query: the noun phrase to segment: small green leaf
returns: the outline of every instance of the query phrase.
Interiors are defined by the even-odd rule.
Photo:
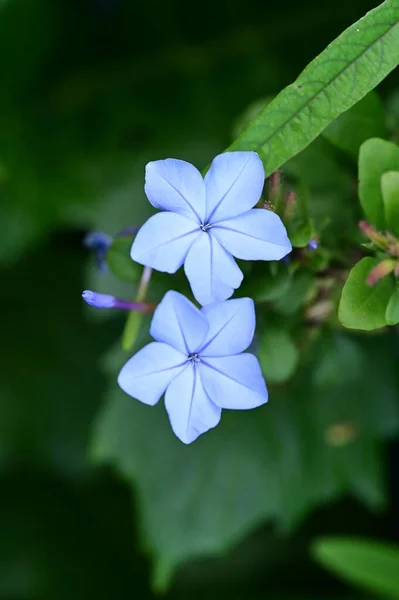
[[[392,294],[387,306],[385,316],[388,325],[392,325],[393,326],[399,323],[399,283],[396,283],[396,286]]]
[[[385,213],[385,218],[388,230],[395,235],[399,237],[399,171],[390,171],[383,174],[381,178],[381,189]]]
[[[354,155],[357,157],[361,144],[371,137],[385,137],[387,133],[387,129],[385,119],[384,105],[378,95],[374,92],[370,92],[369,94],[331,123],[323,133],[323,136],[327,139],[334,145],[344,151]]]
[[[361,145],[359,155],[359,196],[362,207],[368,220],[379,229],[385,229],[384,205],[381,188],[381,178],[383,174],[389,171],[399,171],[399,147],[392,143],[378,138],[371,138]]]
[[[372,540],[349,538],[322,538],[316,541],[313,547],[313,555],[318,562],[341,578],[376,594],[398,599],[399,595],[399,547]]]
[[[135,283],[139,281],[141,275],[142,267],[133,261],[130,256],[130,251],[133,238],[129,236],[130,237],[119,237],[114,240],[107,253],[107,262],[110,269],[115,276],[124,281],[133,282]]]
[[[274,171],[309,144],[314,139],[335,119],[354,105],[378,84],[391,71],[399,64],[399,8],[397,0],[387,0],[346,30],[335,40],[304,70],[297,80],[282,91],[249,125],[229,148],[229,150],[253,150],[259,153],[268,174]]]
[[[365,257],[356,264],[351,271],[342,291],[338,315],[340,320],[345,327],[349,328],[365,330],[373,330],[387,325],[385,314],[393,289],[393,281],[391,277],[385,277],[372,286],[367,286],[366,281],[367,277],[372,269],[378,264],[379,260],[369,257]]]
[[[296,347],[288,333],[283,329],[278,329],[268,328],[260,334],[258,356],[266,381],[272,383],[280,383],[285,381],[291,377],[297,367],[299,359],[299,355]]]

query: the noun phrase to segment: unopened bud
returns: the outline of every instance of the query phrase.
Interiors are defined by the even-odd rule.
[[[368,286],[372,286],[376,284],[380,280],[387,275],[393,271],[396,265],[394,260],[390,259],[386,259],[382,261],[372,269],[367,278],[366,282]]]
[[[287,194],[287,195],[285,199],[284,214],[284,219],[289,219],[295,211],[295,207],[297,202],[297,196],[296,192],[291,190]]]
[[[387,247],[387,239],[384,235],[379,232],[371,225],[366,221],[364,220],[359,222],[359,227],[362,232],[375,244],[383,248]]]
[[[268,203],[278,209],[280,205],[281,197],[281,179],[280,174],[277,170],[270,175],[268,183],[269,192],[268,197]]]
[[[84,245],[92,250],[97,264],[97,267],[100,272],[104,272],[107,270],[106,255],[110,246],[112,243],[112,237],[99,231],[88,232],[83,241]]]
[[[108,294],[98,293],[88,290],[87,290],[82,293],[82,297],[85,302],[91,306],[102,309],[106,308],[111,309],[111,308],[130,311],[153,312],[155,307],[151,304],[135,302],[131,302],[120,299]]]
[[[316,240],[310,240],[307,245],[309,249],[314,250],[316,250],[318,248],[318,244]]]

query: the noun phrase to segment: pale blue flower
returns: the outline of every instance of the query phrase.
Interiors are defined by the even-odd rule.
[[[279,260],[292,250],[286,230],[278,215],[266,209],[253,209],[260,198],[264,183],[264,169],[259,156],[253,152],[229,152],[216,157],[205,177],[191,164],[181,160],[169,159],[151,162],[146,167],[145,193],[153,207],[166,211],[152,216],[138,232],[131,249],[131,256],[134,261],[168,273],[175,273],[183,264],[195,298],[203,305],[228,299],[242,282],[243,275],[232,256],[247,260]]]
[[[165,392],[165,404],[173,431],[180,440],[187,444],[219,423],[222,409],[249,409],[257,407],[267,402],[267,390],[258,361],[252,354],[243,353],[251,343],[255,327],[255,314],[253,301],[248,298],[235,299],[209,305],[200,310],[178,292],[168,291],[153,315],[150,332],[155,341],[144,347],[125,364],[118,377],[119,386],[128,394],[146,404],[154,406]]]

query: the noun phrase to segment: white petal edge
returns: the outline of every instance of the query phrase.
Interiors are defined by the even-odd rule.
[[[241,271],[230,254],[224,250],[217,240],[209,233],[202,232],[192,245],[187,255],[184,266],[185,273],[189,281],[194,296],[201,305],[204,305],[225,300],[233,294],[234,290],[238,288],[242,282],[243,276]]]
[[[195,220],[198,223],[202,223],[205,217],[206,211],[206,201],[205,186],[203,178],[200,172],[191,164],[185,161],[177,159],[167,159],[148,163],[146,167],[145,184],[145,192],[151,204],[155,207],[163,210],[170,211],[183,215]]]
[[[209,324],[209,328],[208,333],[199,351],[200,356],[226,356],[240,353],[244,351],[248,348],[252,341],[255,329],[255,311],[253,299],[247,298],[238,298],[219,303],[212,304],[204,307],[201,311],[207,319]]]
[[[131,249],[131,258],[136,262],[163,272],[174,273],[180,268],[184,261],[191,246],[201,231],[197,225],[192,221],[181,215],[174,213],[162,212],[153,216],[141,227],[136,236]]]
[[[144,347],[131,358],[127,362],[120,371],[118,378],[118,383],[122,390],[134,398],[144,403],[152,406],[156,404],[159,400],[172,380],[184,369],[187,363],[187,357],[183,354],[175,349],[164,343],[153,342]]]
[[[213,161],[210,168],[205,177],[207,210],[206,221],[212,223],[236,216],[249,210],[260,200],[265,178],[263,165],[258,155],[254,152],[227,152],[216,157]]]
[[[223,357],[214,357],[204,358],[199,365],[201,379],[205,389],[211,399],[215,404],[223,409],[232,409],[245,410],[255,408],[267,402],[268,396],[266,385],[257,358],[251,354],[246,353],[238,355]]]
[[[212,228],[212,233],[227,251],[237,258],[247,260],[279,260],[285,256],[293,249],[287,233],[286,229],[279,216],[273,212],[265,209],[252,209],[244,214],[225,221],[220,222]]]
[[[221,409],[211,401],[206,392],[201,381],[197,367],[193,365],[189,365],[169,385],[165,395],[165,405],[169,418],[171,426],[176,436],[185,444],[190,444],[202,434],[214,427],[219,423],[221,416]]]
[[[163,298],[155,310],[150,329],[150,333],[153,338],[159,342],[165,342],[183,353],[187,355],[196,351],[203,341],[207,333],[209,327],[206,317],[202,315],[199,309],[183,295],[175,291],[168,291]]]

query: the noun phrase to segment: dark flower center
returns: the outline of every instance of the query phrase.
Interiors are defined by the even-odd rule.
[[[201,360],[198,354],[199,353],[190,353],[188,357],[188,360],[193,363],[197,363],[202,361]]]
[[[212,226],[212,224],[210,223],[202,223],[200,224],[200,228],[203,232],[207,232]]]

